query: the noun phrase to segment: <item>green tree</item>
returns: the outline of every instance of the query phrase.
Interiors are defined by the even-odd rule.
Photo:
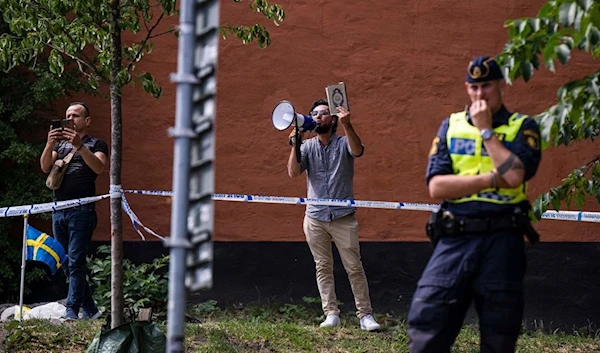
[[[557,60],[564,65],[569,64],[573,50],[583,51],[597,58],[600,54],[600,2],[593,0],[550,0],[541,8],[536,17],[508,20],[504,25],[509,28],[509,40],[498,59],[509,82],[521,77],[526,81],[530,80],[534,73],[534,69],[539,70],[542,63],[550,72],[555,72],[555,64]],[[557,90],[557,103],[535,117],[540,124],[543,147],[567,145],[574,141],[589,139],[593,140],[600,134],[600,96],[599,85],[600,71],[595,71],[580,79],[565,84]],[[534,214],[538,219],[550,206],[558,211],[564,202],[570,208],[573,201],[580,210],[588,196],[594,197],[600,203],[600,154],[572,172],[559,185],[540,195],[534,204]]]
[[[44,179],[39,168],[39,157],[44,145],[40,140],[48,129],[50,116],[56,116],[56,112],[53,108],[52,102],[75,91],[79,91],[83,88],[77,79],[74,79],[72,74],[66,74],[58,79],[50,72],[47,64],[39,63],[32,70],[20,66],[8,73],[0,73],[0,129],[3,133],[0,136],[0,164],[5,172],[0,173],[0,206],[4,207],[9,206],[47,202],[52,194],[44,185]],[[0,247],[3,255],[0,259],[0,302],[16,302],[19,291],[22,241],[21,240],[23,219],[19,217],[0,218]],[[41,271],[27,271],[26,276],[26,283],[40,277]],[[0,34],[8,32],[8,26],[0,20]]]
[[[152,38],[175,30],[161,27],[162,19],[175,13],[175,0],[109,0],[0,0],[0,10],[12,33],[0,36],[0,69],[7,72],[20,64],[30,64],[39,60],[48,62],[50,70],[58,76],[62,75],[66,67],[76,66],[91,87],[97,90],[101,84],[108,85],[110,90],[111,122],[110,185],[121,185],[122,105],[122,88],[132,82],[136,64],[153,49]],[[111,313],[113,328],[123,322],[123,277],[122,218],[121,199],[111,198],[110,206],[112,258],[112,298]],[[249,27],[227,25],[222,30],[223,37],[233,33],[247,44],[256,38],[261,48],[267,47],[270,42],[267,29],[261,25]],[[266,0],[249,0],[250,9],[274,20],[276,24],[284,19],[284,11],[277,5],[270,5]],[[141,71],[135,77],[146,91],[158,98],[162,92],[151,73]],[[139,40],[127,44],[122,41],[122,32],[130,32],[139,35]]]
[[[250,44],[255,38],[261,49],[266,49],[271,43],[270,34],[263,24],[256,24],[252,26],[238,25],[235,26],[227,23],[220,26],[220,32],[225,40],[230,35],[234,35],[245,44]],[[285,18],[285,14],[283,8],[279,5],[275,4],[271,5],[267,0],[249,0],[248,5],[251,11],[254,12],[263,14],[268,19],[273,20],[274,25],[278,26]],[[244,0],[232,0],[237,3],[240,3]]]

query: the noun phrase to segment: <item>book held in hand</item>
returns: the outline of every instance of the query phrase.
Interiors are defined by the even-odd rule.
[[[349,106],[348,101],[346,89],[344,82],[340,82],[338,83],[329,85],[325,88],[330,111],[331,115],[337,115],[338,110],[337,109],[338,106],[342,106],[347,110],[349,110]]]

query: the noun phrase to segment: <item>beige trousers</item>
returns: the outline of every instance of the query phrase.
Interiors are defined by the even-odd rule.
[[[324,222],[305,216],[303,226],[307,241],[315,262],[317,283],[325,315],[335,314],[339,315],[340,311],[337,304],[333,271],[333,264],[332,241],[334,242],[338,251],[349,280],[354,297],[357,314],[359,318],[372,313],[371,301],[369,295],[368,282],[361,262],[358,235],[358,223],[353,214],[328,222]]]

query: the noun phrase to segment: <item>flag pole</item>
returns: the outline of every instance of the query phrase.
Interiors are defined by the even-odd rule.
[[[28,220],[29,214],[24,214],[23,242],[22,254],[21,269],[20,289],[19,302],[19,321],[23,321],[23,300],[24,292],[25,276],[25,272],[27,253],[27,238]]]

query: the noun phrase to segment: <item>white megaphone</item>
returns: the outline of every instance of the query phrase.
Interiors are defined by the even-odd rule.
[[[315,121],[311,117],[296,113],[292,104],[286,100],[282,100],[277,104],[272,113],[272,122],[274,127],[278,130],[282,131],[293,125],[298,127],[300,131],[311,131],[316,129],[317,125]]]

